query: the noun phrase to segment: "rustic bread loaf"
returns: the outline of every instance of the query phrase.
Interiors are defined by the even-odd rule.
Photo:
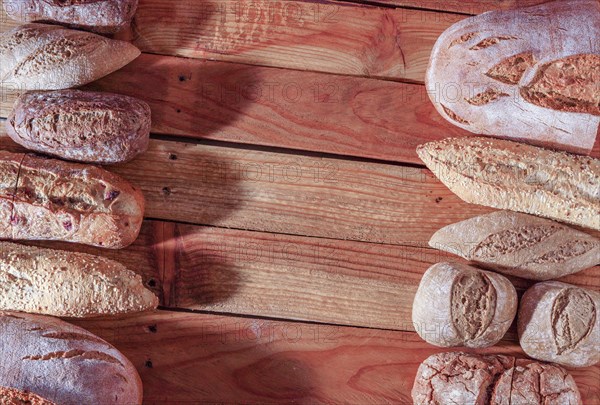
[[[27,24],[0,34],[0,82],[2,87],[23,90],[53,90],[79,86],[98,79],[124,66],[139,56],[140,52],[136,47],[127,42],[109,39],[95,34],[63,28],[59,26],[39,24]]]
[[[138,0],[15,0],[4,0],[4,9],[9,17],[22,23],[31,22],[46,22],[67,25],[73,28],[88,30],[100,33],[114,33],[130,25],[138,4]]]
[[[437,231],[428,242],[431,247],[453,253],[491,269],[507,274],[533,280],[545,280],[557,278],[594,266],[600,262],[600,239],[553,221],[525,214],[508,211],[497,211],[447,226]]]
[[[600,293],[564,283],[553,281],[539,283],[528,289],[522,298],[518,316],[518,330],[521,347],[530,357],[541,360],[550,361],[571,367],[587,367],[600,362]]]
[[[494,345],[502,338],[510,326],[515,316],[517,308],[517,297],[515,289],[508,279],[499,274],[480,270],[470,266],[456,263],[439,263],[430,267],[423,276],[414,299],[412,314],[412,320],[418,334],[426,341],[431,344],[444,347],[461,346],[479,348]]]
[[[455,352],[433,354],[419,366],[412,391],[413,404],[422,405],[454,405],[458,404],[481,405],[529,405],[533,404],[556,405],[582,405],[582,399],[573,377],[560,367],[502,355],[481,355]]]
[[[474,133],[512,138],[579,153],[589,153],[598,137],[600,121],[600,93],[598,86],[600,79],[600,3],[596,0],[562,0],[523,9],[490,12],[460,21],[449,28],[439,37],[433,49],[425,80],[428,93],[437,110],[451,123]]]
[[[55,404],[44,399],[33,393],[12,388],[4,387],[0,387],[0,405],[53,405]]]
[[[13,110],[6,121],[7,133],[16,142],[29,149],[71,160],[108,164],[127,162],[148,148],[150,129],[150,108],[145,102],[131,97],[111,93],[87,92],[76,90],[60,90],[48,92],[27,92],[16,100]]]
[[[112,346],[100,338],[83,329],[55,318],[14,312],[0,311],[0,357],[3,361],[0,365],[0,385],[32,392],[60,405],[100,404],[107,405],[142,404],[142,386],[140,378],[132,363]]]
[[[108,248],[123,248],[132,243],[139,233],[143,218],[144,200],[141,192],[119,176],[94,166],[70,163],[29,154],[18,154],[0,151],[0,216],[3,220],[0,230],[0,238],[31,240],[58,240],[92,245]]]
[[[0,309],[65,317],[86,317],[126,313],[156,309],[159,299],[144,287],[141,277],[117,262],[105,258],[77,252],[71,252],[33,247],[4,242],[0,242]]]
[[[420,158],[435,175],[453,192],[467,202],[538,215],[594,229],[600,231],[600,160],[561,152],[556,152],[524,144],[492,138],[473,137],[451,138],[418,146],[417,152]]]

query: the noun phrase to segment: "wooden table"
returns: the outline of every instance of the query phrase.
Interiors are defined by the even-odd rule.
[[[329,403],[362,404],[411,403],[410,392],[418,364],[438,349],[423,342],[414,332],[410,314],[413,297],[423,272],[434,262],[459,259],[427,247],[428,238],[442,226],[491,210],[462,202],[424,168],[414,152],[418,143],[468,134],[444,121],[435,111],[422,84],[430,50],[439,34],[454,22],[483,11],[545,2],[541,0],[381,0],[379,5],[326,1],[142,0],[132,28],[118,37],[131,40],[145,52],[127,67],[87,87],[123,93],[145,99],[153,109],[153,138],[148,152],[130,164],[110,168],[143,188],[147,201],[147,218],[137,243],[124,251],[109,251],[64,244],[45,245],[100,254],[119,260],[143,276],[146,284],[161,297],[160,311],[132,316],[74,322],[107,339],[132,360],[142,376],[147,404],[178,403]],[[600,367],[572,370],[587,405],[600,403]],[[600,290],[599,266],[563,280]],[[513,327],[499,345],[484,351],[520,354]],[[8,91],[0,99],[0,116],[6,117],[15,95]],[[0,148],[19,150],[1,130]],[[0,22],[3,31],[15,25],[3,15]],[[531,283],[513,279],[521,292]]]

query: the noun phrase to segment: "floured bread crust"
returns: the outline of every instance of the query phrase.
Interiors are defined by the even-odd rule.
[[[600,293],[568,284],[554,281],[549,281],[534,285],[524,295],[521,301],[518,317],[518,330],[521,347],[530,357],[541,360],[550,361],[570,367],[588,367],[600,362]]]
[[[578,153],[590,153],[598,134],[600,123],[600,44],[600,3],[596,0],[563,0],[526,8],[503,11],[493,11],[458,22],[444,32],[434,46],[426,76],[426,84],[429,95],[437,110],[450,122],[473,133],[513,138]]]

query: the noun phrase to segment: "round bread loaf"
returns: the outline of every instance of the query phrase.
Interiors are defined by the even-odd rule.
[[[55,318],[21,313],[0,311],[0,386],[4,386],[32,392],[60,405],[100,404],[105,405],[142,404],[142,386],[140,378],[136,370],[129,360],[108,343],[83,329]]]
[[[431,344],[444,347],[461,346],[479,348],[494,345],[503,337],[514,319],[517,308],[517,297],[516,290],[508,279],[501,275],[458,263],[439,263],[430,267],[425,273],[418,288],[413,305],[412,320],[418,334],[426,341]]]
[[[419,367],[412,390],[412,397],[415,405],[454,405],[458,404],[479,405],[528,405],[533,404],[556,405],[582,405],[580,393],[572,376],[559,366],[501,355],[481,355],[458,352],[437,353],[426,359]]]
[[[518,330],[521,348],[532,358],[558,363],[570,367],[586,367],[594,365],[600,361],[600,293],[557,281],[539,283],[528,289],[522,298],[518,316]]]

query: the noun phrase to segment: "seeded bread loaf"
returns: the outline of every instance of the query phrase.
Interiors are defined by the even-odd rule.
[[[100,338],[81,328],[51,317],[4,311],[0,311],[0,385],[32,392],[60,405],[101,404],[105,405],[142,404],[142,386],[140,378],[134,366],[115,348]]]
[[[429,96],[440,114],[450,122],[473,133],[512,138],[578,153],[589,153],[598,139],[600,120],[600,44],[600,3],[596,0],[561,0],[527,8],[504,11],[494,11],[460,21],[449,28],[439,37],[432,51],[425,81]]]
[[[581,405],[582,401],[578,388],[572,376],[559,366],[535,362],[502,355],[481,355],[456,352],[434,354],[426,359],[419,367],[412,391],[412,397],[415,405],[454,405],[458,404],[481,405],[529,405],[533,404],[556,405]]]
[[[15,0],[4,0],[4,9],[9,17],[22,23],[31,22],[46,22],[67,25],[73,28],[88,30],[100,33],[114,33],[129,26],[137,8],[138,0]]]
[[[557,278],[594,266],[600,262],[600,239],[553,221],[525,214],[508,211],[497,211],[444,227],[435,233],[429,241],[431,247],[453,253],[491,269],[507,274],[533,280],[545,280]]]
[[[571,367],[587,367],[600,362],[600,293],[564,283],[553,281],[539,283],[528,289],[522,298],[518,316],[518,330],[521,347],[530,357],[541,360],[549,361]]]
[[[414,299],[412,314],[412,320],[418,334],[427,342],[434,345],[444,347],[462,346],[477,348],[492,346],[502,338],[510,326],[515,316],[517,308],[517,298],[516,291],[510,281],[501,275],[458,263],[439,263],[430,267],[423,276]]]
[[[12,388],[4,387],[0,387],[0,405],[54,405],[53,403],[44,399],[33,393]]]
[[[28,92],[18,98],[6,123],[8,135],[16,142],[31,150],[56,156],[64,159],[105,164],[122,163],[130,160],[147,149],[149,141],[150,127],[150,108],[145,102],[131,97],[111,93],[87,92],[76,90],[60,90],[48,92]]]
[[[30,154],[18,154],[0,151],[0,234],[0,238],[22,240],[58,240],[86,244],[108,248],[123,248],[132,243],[139,233],[143,219],[144,201],[141,192],[119,176],[97,167],[60,161]]]
[[[102,257],[81,253],[39,248],[0,241],[0,310],[7,310],[65,317],[89,317],[101,315],[111,315],[156,309],[159,299],[144,287],[141,277],[119,263]]]
[[[420,158],[435,175],[453,192],[466,202],[533,214],[594,229],[600,231],[600,160],[587,157],[552,151],[524,144],[499,139],[478,137],[448,138],[441,141],[427,143],[418,147],[417,152]]]
[[[0,34],[0,83],[2,87],[21,90],[54,90],[80,86],[98,79],[121,68],[139,56],[140,52],[136,47],[127,42],[114,40],[87,32],[72,30],[56,26],[40,24],[27,24]]]

